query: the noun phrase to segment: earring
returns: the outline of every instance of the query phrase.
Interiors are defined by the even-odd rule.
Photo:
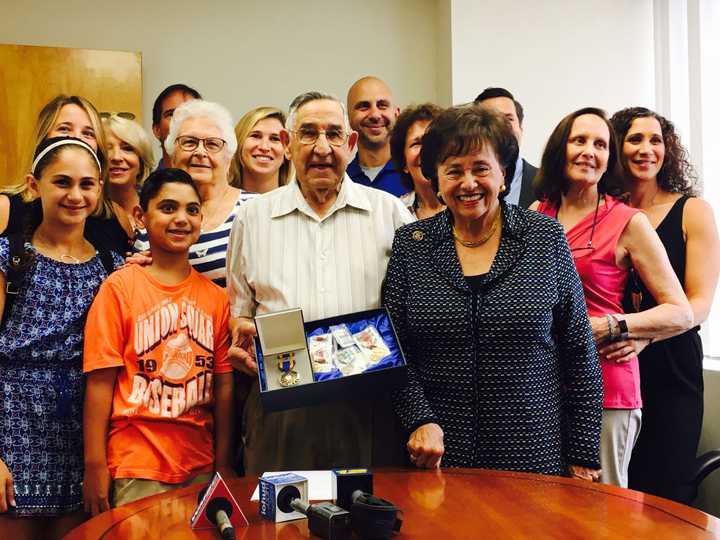
[[[438,200],[441,204],[444,204],[444,202],[442,198],[441,192],[439,190],[436,195]]]
[[[503,186],[502,184],[499,191],[501,192],[501,193],[506,191],[506,187],[504,183]]]

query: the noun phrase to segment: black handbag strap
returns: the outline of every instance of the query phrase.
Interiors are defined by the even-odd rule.
[[[14,232],[8,235],[9,249],[8,265],[6,273],[6,294],[2,317],[2,324],[4,324],[10,312],[16,298],[20,291],[27,268],[26,252],[24,245],[24,235],[20,232]]]

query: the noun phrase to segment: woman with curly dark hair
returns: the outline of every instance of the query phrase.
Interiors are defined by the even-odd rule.
[[[697,177],[672,123],[657,113],[640,106],[618,111],[611,119],[621,146],[620,159],[622,164],[631,206],[643,210],[658,234],[668,254],[671,264],[685,291],[693,312],[693,328],[678,336],[651,344],[640,354],[641,392],[644,405],[643,428],[632,455],[629,473],[629,487],[685,503],[690,503],[690,477],[701,432],[703,412],[702,346],[698,332],[700,324],[707,318],[711,305],[720,267],[720,243],[712,210],[707,202],[698,197]],[[625,304],[628,310],[651,309],[657,301],[642,281],[638,281],[634,293],[626,295]]]
[[[443,110],[430,102],[419,105],[412,105],[403,110],[398,118],[391,134],[390,145],[392,158],[400,174],[402,184],[410,191],[401,198],[412,214],[419,219],[431,217],[443,210],[445,206],[440,202],[430,182],[423,174],[421,169],[420,156],[423,136],[432,120]]]
[[[690,307],[659,240],[643,213],[626,205],[617,198],[622,188],[617,145],[612,127],[601,109],[587,107],[566,115],[551,134],[543,154],[540,170],[535,180],[541,202],[532,204],[530,208],[557,219],[563,226],[582,285],[596,345],[600,354],[604,391],[600,453],[603,482],[627,488],[630,455],[640,430],[642,405],[637,354],[653,339],[662,339],[685,332],[692,322]],[[630,270],[633,266],[646,281],[658,300],[657,305],[639,313],[626,312],[621,304]]]

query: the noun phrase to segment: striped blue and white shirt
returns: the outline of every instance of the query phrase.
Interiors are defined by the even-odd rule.
[[[193,268],[221,287],[226,288],[226,256],[229,237],[233,222],[241,207],[246,201],[257,196],[256,193],[241,191],[231,211],[222,224],[212,230],[202,231],[197,242],[189,249],[189,261]],[[145,230],[141,230],[138,235],[134,246],[137,251],[144,251],[150,248],[147,234]]]

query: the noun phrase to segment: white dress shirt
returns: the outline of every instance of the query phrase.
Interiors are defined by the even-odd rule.
[[[227,255],[227,281],[232,317],[251,317],[259,314],[297,307],[302,308],[305,320],[309,321],[378,307],[380,303],[380,288],[385,275],[395,230],[414,219],[399,199],[383,191],[356,184],[345,174],[337,199],[325,216],[319,217],[304,198],[296,181],[249,201],[241,207],[232,227]]]

